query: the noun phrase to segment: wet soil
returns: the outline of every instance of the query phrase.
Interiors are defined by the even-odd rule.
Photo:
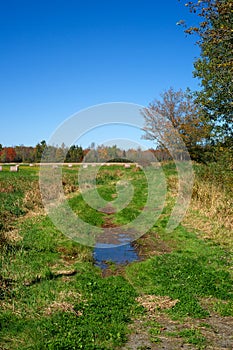
[[[118,272],[123,270],[123,267],[127,264],[135,261],[142,260],[154,255],[158,255],[171,252],[171,248],[163,241],[160,238],[158,234],[146,234],[138,240],[134,240],[135,232],[129,229],[124,229],[113,222],[113,218],[114,208],[110,204],[100,210],[106,214],[104,222],[102,226],[105,230],[99,235],[94,249],[93,256],[96,266],[100,267],[103,271],[104,276],[118,273]]]

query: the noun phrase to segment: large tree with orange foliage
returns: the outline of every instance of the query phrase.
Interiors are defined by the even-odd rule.
[[[180,90],[176,91],[171,87],[160,95],[161,99],[156,99],[150,103],[148,107],[142,110],[142,114],[144,118],[144,125],[143,129],[145,133],[143,137],[146,139],[155,141],[159,147],[162,147],[182,153],[185,145],[189,152],[192,158],[196,158],[197,150],[200,150],[203,146],[210,133],[209,127],[203,122],[200,110],[194,99],[193,95],[189,89],[185,91]]]
[[[2,148],[2,149],[0,153],[0,160],[3,162],[15,162],[17,157],[16,156],[16,152],[14,148],[12,147],[6,147]]]

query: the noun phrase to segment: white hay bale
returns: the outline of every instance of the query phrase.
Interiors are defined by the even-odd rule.
[[[17,165],[13,166],[10,166],[10,171],[13,172],[18,172],[19,166]]]

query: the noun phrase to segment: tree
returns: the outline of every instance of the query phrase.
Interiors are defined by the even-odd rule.
[[[35,150],[35,160],[36,162],[40,162],[41,160],[41,156],[42,158],[43,153],[46,148],[47,147],[46,142],[47,141],[43,140],[41,142],[36,145]]]
[[[14,147],[4,147],[1,152],[1,161],[4,162],[15,162],[16,160],[16,153]]]
[[[150,140],[155,140],[160,147],[174,150],[178,156],[178,158],[182,158],[182,153],[184,153],[184,143],[193,159],[196,153],[197,149],[203,145],[210,132],[209,127],[203,123],[198,105],[195,103],[193,94],[188,88],[184,93],[182,90],[176,91],[172,88],[170,88],[161,94],[161,100],[156,99],[151,103],[150,103],[148,108],[144,108],[142,111],[145,123],[143,129],[145,132],[143,138]]]
[[[231,140],[231,146],[233,142],[233,49],[233,4],[232,0],[198,0],[188,2],[186,5],[189,9],[191,13],[195,13],[200,20],[197,26],[186,27],[185,32],[189,34],[197,33],[198,37],[197,43],[201,50],[200,58],[197,59],[194,64],[194,76],[200,79],[202,89],[197,94],[197,99],[202,107],[206,120],[214,125],[215,135],[215,139],[221,139],[224,143],[224,139]]]
[[[65,151],[63,147],[62,146],[60,147],[57,146],[56,148],[54,160],[56,162],[63,162],[65,157]]]
[[[20,146],[15,146],[16,157],[16,161],[19,162],[34,162],[35,156],[34,148],[30,146],[18,145]]]
[[[65,163],[66,162],[82,162],[83,158],[83,150],[81,146],[76,145],[72,145],[69,149],[66,155]]]

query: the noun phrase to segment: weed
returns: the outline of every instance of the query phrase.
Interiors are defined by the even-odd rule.
[[[187,343],[192,344],[196,346],[196,348],[200,350],[205,348],[206,344],[206,339],[201,333],[198,329],[190,328],[188,329],[184,329],[180,331],[174,332],[167,332],[167,335],[176,337],[180,337],[184,338]]]
[[[150,328],[149,330],[149,334],[150,338],[149,338],[152,343],[159,343],[161,342],[161,338],[160,340],[159,336],[161,333],[161,325],[158,323],[153,322],[153,328]]]
[[[233,301],[223,302],[225,301],[217,301],[214,305],[214,311],[221,315],[223,317],[229,316],[233,316]]]

